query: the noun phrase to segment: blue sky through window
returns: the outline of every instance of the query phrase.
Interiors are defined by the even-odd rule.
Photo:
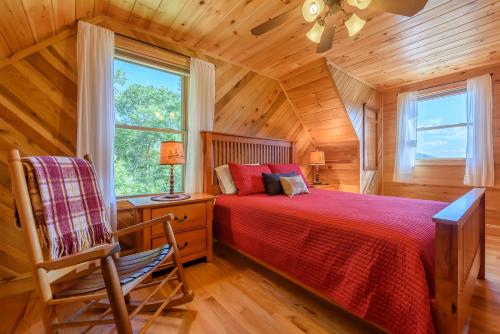
[[[168,72],[125,61],[121,59],[115,59],[114,63],[115,71],[119,69],[123,70],[126,74],[127,80],[123,88],[125,89],[132,84],[139,84],[145,86],[163,87],[180,94],[181,88],[179,76]]]
[[[423,130],[417,131],[417,159],[431,159],[436,158],[440,159],[447,158],[465,158],[467,141],[467,131],[466,126],[460,126],[441,129]],[[443,126],[457,124],[462,124],[467,122],[466,109],[466,92],[458,94],[445,96],[436,98],[421,100],[418,103],[418,107],[417,128]]]

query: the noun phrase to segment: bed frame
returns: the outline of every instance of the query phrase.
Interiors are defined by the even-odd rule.
[[[470,305],[476,279],[485,279],[485,188],[474,188],[436,214],[433,219],[436,225],[435,284],[435,300],[434,316],[437,333],[452,334],[462,333],[467,331],[470,318]],[[250,137],[212,132],[202,132],[204,144],[204,191],[214,195],[221,194],[214,169],[218,166],[229,162],[242,163],[295,163],[294,142],[285,140]],[[237,249],[236,250],[263,265],[267,268],[282,275],[324,299],[332,302],[328,297],[296,280],[255,258]]]

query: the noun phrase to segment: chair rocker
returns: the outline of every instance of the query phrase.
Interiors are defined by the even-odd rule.
[[[187,285],[176,242],[170,222],[173,218],[172,213],[167,215],[113,232],[110,241],[74,254],[69,255],[53,260],[45,260],[38,234],[24,168],[18,150],[9,151],[8,162],[17,209],[28,252],[33,268],[33,280],[42,308],[42,319],[46,333],[54,333],[66,328],[83,327],[85,333],[97,325],[114,325],[110,330],[125,334],[132,333],[131,320],[141,312],[154,312],[139,332],[144,333],[165,309],[192,301],[193,295]],[[168,242],[156,249],[120,257],[118,238],[157,224],[162,224]],[[70,303],[83,303],[85,305],[63,321],[59,321],[56,314],[56,306]],[[172,271],[162,279],[149,281],[150,274],[161,265],[172,264]],[[131,301],[130,292],[148,287],[153,289],[142,301]],[[95,319],[79,320],[80,316],[90,309],[104,309]],[[153,299],[160,292],[164,298]],[[86,160],[92,165],[90,156],[85,156]],[[170,286],[170,293],[163,289]]]

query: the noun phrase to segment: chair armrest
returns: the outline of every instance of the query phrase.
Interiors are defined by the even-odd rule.
[[[119,251],[120,247],[118,243],[113,243],[109,244],[105,244],[94,247],[75,254],[70,255],[62,257],[58,259],[44,261],[37,264],[37,268],[42,268],[48,270],[53,270],[60,269],[80,264],[89,261],[107,257]]]
[[[174,218],[173,214],[168,214],[148,221],[137,224],[126,228],[115,231],[112,233],[114,237],[119,237],[130,234],[161,223],[171,222]]]

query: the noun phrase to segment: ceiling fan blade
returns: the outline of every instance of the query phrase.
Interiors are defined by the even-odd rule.
[[[427,2],[427,0],[372,0],[370,3],[368,8],[370,9],[406,16],[412,16],[416,14],[423,9]]]
[[[334,22],[330,22],[325,28],[321,37],[320,43],[317,46],[316,52],[318,53],[322,53],[332,48],[334,36],[336,28],[336,26]]]
[[[281,25],[286,22],[290,18],[298,15],[301,11],[301,7],[296,7],[282,14],[270,19],[267,21],[251,29],[251,33],[255,36],[259,36]]]

